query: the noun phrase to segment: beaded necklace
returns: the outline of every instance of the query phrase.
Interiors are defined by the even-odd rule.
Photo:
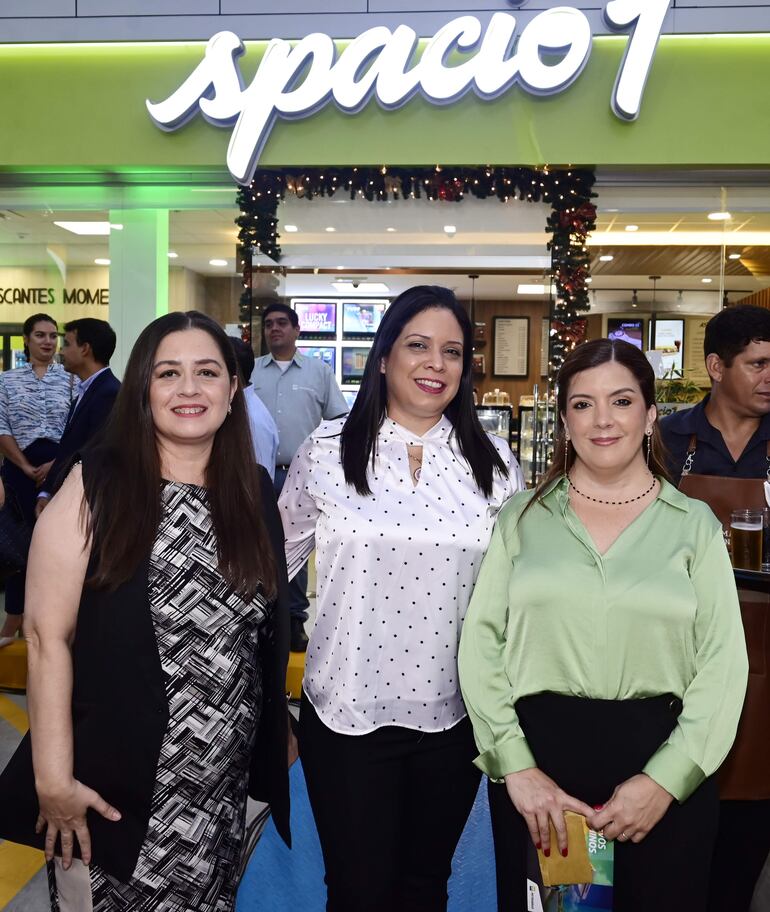
[[[593,502],[605,505],[611,505],[615,506],[626,505],[633,503],[642,499],[651,493],[655,486],[657,479],[653,477],[651,485],[642,494],[630,499],[622,501],[608,501],[593,497],[584,493],[577,489],[569,476],[567,476],[569,486],[580,496]]]

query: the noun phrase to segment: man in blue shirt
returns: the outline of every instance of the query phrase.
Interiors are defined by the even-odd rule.
[[[770,310],[746,305],[725,309],[710,320],[706,328],[704,351],[707,369],[712,382],[711,394],[695,407],[670,415],[661,422],[662,438],[669,452],[668,469],[678,484],[694,438],[695,449],[689,469],[693,475],[711,475],[729,479],[763,479],[770,476]],[[740,757],[748,755],[756,758],[767,753],[767,726],[757,725],[757,715],[770,721],[767,676],[770,672],[770,598],[765,594],[739,591],[750,659],[749,690],[734,750],[724,769],[719,825],[710,878],[709,912],[748,912],[754,888],[770,850],[770,769],[761,783],[745,772]]]
[[[257,358],[251,379],[254,389],[269,411],[278,429],[279,441],[274,482],[276,494],[280,494],[287,476],[290,463],[299,447],[324,419],[329,420],[347,414],[348,407],[329,366],[317,359],[304,357],[297,352],[296,345],[300,330],[297,313],[284,303],[271,303],[263,312],[264,335],[270,354]],[[291,651],[306,651],[308,640],[304,628],[309,603],[306,596],[307,565],[290,581]]]

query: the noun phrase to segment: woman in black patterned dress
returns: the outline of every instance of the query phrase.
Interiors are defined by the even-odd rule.
[[[27,590],[30,651],[29,703],[34,780],[39,801],[38,833],[49,863],[52,909],[61,911],[228,912],[234,908],[247,793],[271,802],[277,829],[288,838],[287,715],[283,689],[288,637],[282,533],[270,482],[255,461],[232,349],[223,331],[206,316],[192,312],[161,317],[143,331],[132,353],[112,419],[102,440],[75,466],[37,525],[30,561]],[[0,801],[15,830],[0,825],[0,836],[29,843],[38,809],[30,798],[29,743],[23,744],[0,780]]]

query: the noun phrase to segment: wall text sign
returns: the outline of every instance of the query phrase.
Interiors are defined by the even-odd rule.
[[[311,33],[294,44],[284,39],[271,39],[252,82],[245,86],[237,61],[246,48],[234,32],[220,31],[209,40],[203,59],[181,86],[162,102],[145,102],[151,118],[162,130],[177,130],[199,113],[214,126],[233,128],[226,161],[237,183],[249,183],[276,118],[303,119],[331,103],[351,115],[361,110],[373,97],[384,109],[399,109],[417,93],[433,104],[449,105],[470,91],[482,99],[495,99],[516,85],[528,94],[551,95],[564,91],[577,80],[591,55],[592,35],[589,20],[581,10],[562,5],[539,13],[517,32],[515,15],[494,13],[485,31],[476,16],[461,16],[448,23],[429,39],[417,60],[418,35],[404,24],[393,30],[380,25],[363,32],[338,54],[333,39],[323,33]],[[631,33],[611,96],[611,108],[620,119],[633,120],[639,116],[643,95],[670,0],[609,0],[604,7],[604,18],[611,30]],[[459,54],[459,62],[448,62],[451,54]]]

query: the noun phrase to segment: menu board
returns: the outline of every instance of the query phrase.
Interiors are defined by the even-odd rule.
[[[667,372],[673,369],[680,373],[683,369],[684,319],[655,319],[653,323],[652,336],[652,348],[661,352],[663,365]]]
[[[494,317],[494,340],[493,373],[495,377],[526,377],[528,373],[529,325],[529,317]]]
[[[684,362],[685,377],[700,386],[705,387],[710,386],[710,379],[705,364],[704,347],[706,326],[709,321],[710,316],[686,318],[687,347],[685,351]]]

